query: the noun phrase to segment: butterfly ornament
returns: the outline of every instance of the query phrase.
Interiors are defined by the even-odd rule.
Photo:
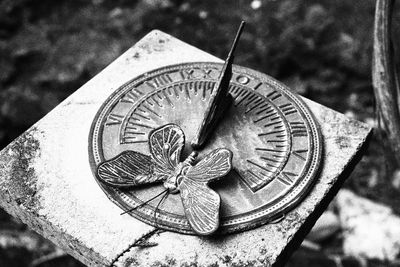
[[[200,235],[209,235],[216,231],[219,225],[220,196],[213,190],[208,185],[211,181],[215,181],[226,175],[232,168],[232,153],[229,149],[220,148],[212,151],[196,164],[195,163],[198,154],[195,150],[182,162],[180,161],[181,155],[185,142],[185,136],[181,128],[175,124],[168,124],[152,131],[149,135],[149,148],[151,156],[145,155],[135,151],[124,151],[113,159],[103,162],[98,166],[97,173],[100,180],[112,186],[120,188],[127,188],[147,184],[162,182],[168,192],[174,194],[180,193],[186,217],[190,225],[194,232]]]

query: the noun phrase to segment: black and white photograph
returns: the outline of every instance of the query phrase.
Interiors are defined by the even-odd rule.
[[[394,0],[336,1],[254,0],[223,1],[155,0],[0,0],[0,267],[243,267],[399,267],[400,263],[400,7]]]

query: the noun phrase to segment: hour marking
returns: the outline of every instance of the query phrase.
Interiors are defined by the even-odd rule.
[[[135,113],[133,114],[141,118],[151,121],[151,119],[149,117],[142,115],[138,113]]]
[[[162,101],[164,99],[162,95],[160,94],[163,94],[159,92],[160,93],[158,93],[155,95],[159,98],[157,99]]]
[[[279,166],[268,163],[267,162],[267,166],[274,168],[278,168]]]
[[[141,132],[136,132],[132,131],[134,132],[129,131],[125,131],[124,134],[127,135],[145,135],[145,133]]]
[[[272,100],[279,99],[277,98],[281,97],[281,94],[276,91],[274,91],[270,92],[268,95],[267,93],[267,98],[270,98]]]
[[[203,87],[202,96],[203,101],[206,97],[206,91],[207,87],[205,86]]]
[[[278,153],[280,152],[284,152],[283,150],[279,150],[266,148],[255,148],[255,150],[261,151],[274,152]]]
[[[137,126],[149,129],[154,129],[154,127],[144,124],[137,123],[131,122],[129,121],[126,127],[127,129],[132,128],[137,128],[134,126]]]
[[[306,155],[308,151],[309,150],[306,149],[302,150],[296,150],[292,152],[293,154],[294,155],[303,160],[306,161]]]
[[[296,108],[290,103],[285,103],[287,104],[283,104],[278,107],[281,108],[282,111],[286,116],[297,112]]]
[[[174,107],[174,105],[168,96],[168,95],[165,91],[164,89],[163,93],[166,100],[171,107]]]
[[[268,143],[280,143],[287,142],[287,140],[267,140]],[[286,147],[284,145],[280,146],[281,145],[276,145],[276,147]]]
[[[268,110],[267,114],[273,111],[274,111],[272,107],[273,106],[271,106],[267,104],[266,103],[266,108],[264,108],[258,111],[256,114],[257,115],[261,114],[263,112]]]
[[[211,79],[211,75],[210,75],[212,71],[212,69],[202,69],[203,71],[203,78],[206,79]]]
[[[167,73],[155,77],[149,81],[144,82],[151,87],[155,89],[156,89],[160,87],[164,86],[174,81],[172,80],[171,76]]]
[[[122,139],[123,143],[146,143],[149,141],[147,140],[135,140],[138,138],[134,137],[123,137]]]
[[[292,136],[296,137],[307,136],[307,129],[303,122],[290,122],[289,125],[290,123],[291,132]]]
[[[269,106],[269,104],[267,103],[261,102],[264,104],[260,106],[259,105],[258,110],[255,114],[257,115],[261,113],[262,113],[262,111],[264,108]]]
[[[274,121],[280,119],[280,118],[277,114],[275,114],[277,115],[269,120]]]
[[[143,95],[144,93],[143,92],[138,89],[140,88],[134,88],[133,90],[139,94],[139,95]]]
[[[235,104],[235,106],[239,106],[250,94],[250,92],[246,91],[245,91],[242,98]]]
[[[108,116],[108,119],[106,123],[104,124],[108,126],[112,125],[116,125],[121,124],[124,117],[123,115],[113,114],[110,113]]]
[[[190,84],[185,84],[184,88],[185,94],[187,99],[191,99],[190,98],[189,90]],[[196,87],[195,85],[194,87]]]
[[[264,157],[263,156],[261,157],[260,158],[266,161],[268,161],[276,163],[280,163],[280,161],[270,158]]]
[[[247,100],[246,103],[243,104],[243,106],[248,108],[251,104],[255,102],[258,103],[259,101],[257,100],[257,96],[253,95],[252,96],[250,92],[250,96]]]
[[[272,172],[271,173],[274,171],[267,169],[267,168],[256,163],[250,160],[247,160],[248,163],[253,164],[253,165],[262,169],[268,172]]]
[[[233,97],[240,92],[240,88],[238,86],[232,85],[231,84],[229,91],[232,95]]]
[[[258,118],[260,119],[254,120],[254,123],[256,123],[262,120],[272,117],[274,118],[271,118],[271,122],[273,120],[279,119],[279,116],[274,117],[273,116],[277,115],[277,112],[275,110],[272,110],[268,111],[265,115],[265,116]]]
[[[284,130],[276,130],[278,131],[274,131],[263,133],[258,134],[258,136],[265,136],[275,134],[284,132]]]
[[[257,90],[262,84],[262,82],[257,82],[259,83],[252,88],[255,90]]]
[[[241,89],[243,88],[238,88],[238,92],[239,90],[238,94],[237,94],[234,96],[232,96],[236,99],[240,97],[241,96],[243,96],[247,94],[248,92],[248,91]]]
[[[194,70],[194,69],[183,69],[179,72],[183,80],[193,79],[191,78],[193,78]]]
[[[272,122],[265,124],[264,127],[267,127],[272,126],[277,124],[281,124],[283,122],[279,121],[272,121]]]
[[[250,170],[248,170],[248,174],[249,173],[255,177],[257,181],[254,181],[254,179],[250,179],[253,180],[253,182],[262,181],[263,179],[263,178],[259,176]]]
[[[174,85],[172,88],[176,98],[179,99],[178,89],[179,89],[178,85]]]
[[[138,94],[133,91],[135,90],[132,90],[130,91],[124,95],[124,97],[120,99],[120,102],[131,103],[135,103],[135,102],[139,97],[140,94],[138,92]]]
[[[150,98],[160,107],[164,107],[159,103],[160,102],[156,100],[154,96]],[[147,102],[151,103],[148,101],[147,101]]]
[[[140,107],[139,106],[136,110],[142,113],[148,113]],[[143,106],[144,106],[144,105],[143,104]]]
[[[149,112],[160,118],[162,117],[159,115],[159,114],[149,107],[143,104],[142,107],[143,105],[143,109],[144,108]]]
[[[286,172],[282,171],[280,175],[278,176],[277,177],[278,181],[279,181],[285,185],[290,186],[293,182],[293,178],[298,175],[294,174],[296,173]]]
[[[258,99],[253,106],[245,111],[245,115],[246,114],[250,112],[258,107],[263,104],[263,103],[262,99]]]

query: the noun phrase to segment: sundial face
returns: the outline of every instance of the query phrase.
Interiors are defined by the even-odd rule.
[[[250,228],[273,221],[295,205],[305,195],[315,179],[321,157],[322,147],[321,137],[315,120],[300,98],[291,93],[285,86],[266,75],[244,67],[234,66],[229,91],[234,100],[233,104],[223,117],[203,149],[199,150],[199,160],[215,148],[227,148],[233,152],[233,170],[222,179],[209,185],[220,195],[221,200],[219,232],[233,232]],[[100,163],[113,158],[125,151],[131,150],[150,155],[148,140],[151,131],[167,124],[173,123],[179,125],[185,134],[186,142],[182,160],[190,153],[190,145],[202,120],[205,108],[221,70],[223,64],[211,63],[189,63],[164,67],[135,78],[118,89],[108,98],[99,111],[93,123],[89,139],[89,150],[92,170],[98,180],[96,168]],[[157,199],[131,212],[131,215],[147,223],[169,230],[185,233],[193,233],[185,215],[179,195],[170,195],[157,211],[156,218],[154,212],[159,200]],[[97,181],[111,200],[125,210],[135,207],[164,190],[163,184],[149,185],[126,189],[119,189]]]

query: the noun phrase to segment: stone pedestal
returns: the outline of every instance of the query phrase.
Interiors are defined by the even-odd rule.
[[[221,60],[159,31],[152,31],[135,45],[3,150],[0,155],[0,205],[7,211],[87,265],[94,266],[108,266],[112,263],[118,266],[136,265],[143,266],[190,266],[265,266],[282,264],[303,239],[340,187],[362,155],[371,129],[364,124],[347,118],[343,115],[309,100],[304,99],[320,124],[324,142],[324,157],[319,178],[309,194],[300,205],[285,215],[282,220],[246,232],[220,237],[200,237],[167,232],[158,233],[150,237],[148,241],[158,243],[153,247],[133,247],[126,251],[135,241],[155,229],[129,216],[120,216],[121,210],[108,199],[96,182],[89,166],[88,145],[88,137],[93,118],[103,102],[113,91],[132,78],[145,72],[167,65],[193,61],[213,61],[220,62]]]

